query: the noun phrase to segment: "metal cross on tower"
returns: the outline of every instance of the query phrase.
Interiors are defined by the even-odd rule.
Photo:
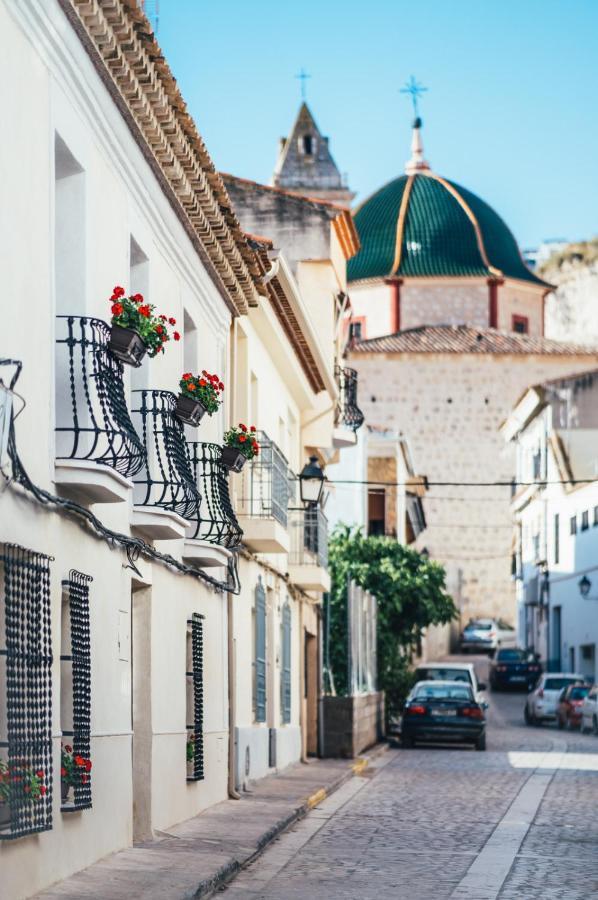
[[[301,97],[304,102],[306,98],[306,83],[307,79],[311,78],[311,75],[305,71],[306,70],[302,67],[299,73],[294,76],[296,79],[300,80],[301,84]]]
[[[400,93],[409,94],[411,97],[415,119],[419,117],[418,101],[420,96],[428,90],[428,89],[418,82],[412,74],[409,80],[404,87],[400,89]]]

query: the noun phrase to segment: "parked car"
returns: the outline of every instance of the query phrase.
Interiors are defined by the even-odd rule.
[[[530,692],[541,675],[542,669],[534,654],[530,651],[515,647],[498,649],[491,664],[489,678],[491,690],[497,690],[510,687],[524,687]]]
[[[470,663],[436,662],[429,662],[418,665],[415,671],[415,682],[428,681],[445,681],[462,682],[471,685],[476,702],[487,705],[485,696],[486,684],[478,681],[474,665]]]
[[[461,636],[461,650],[466,653],[472,650],[493,654],[496,649],[502,646],[514,646],[516,642],[516,633],[514,628],[500,619],[485,618],[471,619],[464,629]]]
[[[577,673],[544,673],[536,686],[528,695],[524,710],[524,716],[526,724],[540,724],[544,721],[556,719],[558,701],[562,691],[569,686],[584,681],[584,676]]]
[[[584,700],[590,690],[590,685],[584,684],[574,684],[564,688],[559,697],[556,714],[557,724],[560,729],[567,728],[572,729],[581,727],[581,708]]]
[[[417,683],[408,696],[402,715],[401,726],[401,745],[407,749],[413,747],[417,741],[434,742],[474,743],[476,750],[486,750],[485,713],[483,706],[475,700],[472,686],[466,682],[428,680]]]
[[[581,728],[582,732],[586,733],[591,731],[598,736],[598,685],[593,685],[583,701],[581,708]]]

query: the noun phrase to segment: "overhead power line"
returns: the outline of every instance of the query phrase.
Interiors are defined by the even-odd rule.
[[[511,488],[516,487],[548,486],[559,485],[593,484],[598,482],[594,477],[586,479],[569,479],[545,481],[499,481],[479,482],[457,481],[436,481],[426,480],[422,482],[427,487],[507,487]],[[346,479],[327,479],[330,484],[350,484],[383,487],[406,487],[404,482],[372,480]]]

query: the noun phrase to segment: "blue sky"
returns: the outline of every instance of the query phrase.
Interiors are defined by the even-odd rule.
[[[303,65],[313,75],[308,84],[308,102],[323,133],[330,137],[331,150],[359,200],[402,171],[409,149],[411,110],[407,99],[397,91],[412,74],[430,88],[421,105],[426,156],[435,170],[479,194],[503,216],[523,246],[532,246],[544,238],[582,239],[598,235],[598,0],[360,0],[312,0],[204,3],[199,0],[160,0],[159,40],[217,167],[244,177],[268,182],[275,161],[279,137],[288,134],[300,102],[299,82],[293,77]]]

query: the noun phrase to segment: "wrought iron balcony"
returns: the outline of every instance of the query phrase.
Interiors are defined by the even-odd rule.
[[[260,446],[260,452],[257,458],[244,468],[242,475],[242,482],[240,506],[243,516],[273,518],[286,528],[288,506],[291,490],[290,474],[287,460],[276,444],[263,432],[258,432],[258,439]]]
[[[243,533],[240,527],[231,503],[229,492],[228,474],[221,464],[221,447],[217,444],[201,442],[188,442],[195,482],[202,497],[201,503],[195,529],[191,534],[192,538],[222,546],[230,550],[235,549],[240,543]]]
[[[145,461],[145,448],[134,428],[126,403],[123,379],[123,365],[112,356],[107,347],[110,331],[108,324],[100,319],[60,315],[57,319],[56,399],[56,460],[87,462],[110,467],[125,478],[130,478],[140,471]]]
[[[289,564],[293,566],[316,565],[324,569],[328,567],[328,521],[323,511],[319,505],[309,505],[305,508],[289,510],[291,537],[291,548],[289,556]]]
[[[355,432],[363,425],[364,416],[357,403],[358,372],[354,369],[336,365],[335,374],[339,390],[339,394],[335,422],[336,426],[343,426]]]
[[[134,401],[133,419],[138,426],[147,455],[146,462],[138,477],[134,479],[134,505],[161,509],[176,514],[186,520],[197,520],[199,516],[200,494],[195,477],[183,426],[175,415],[176,397],[172,392],[160,390],[139,390],[133,392]]]

